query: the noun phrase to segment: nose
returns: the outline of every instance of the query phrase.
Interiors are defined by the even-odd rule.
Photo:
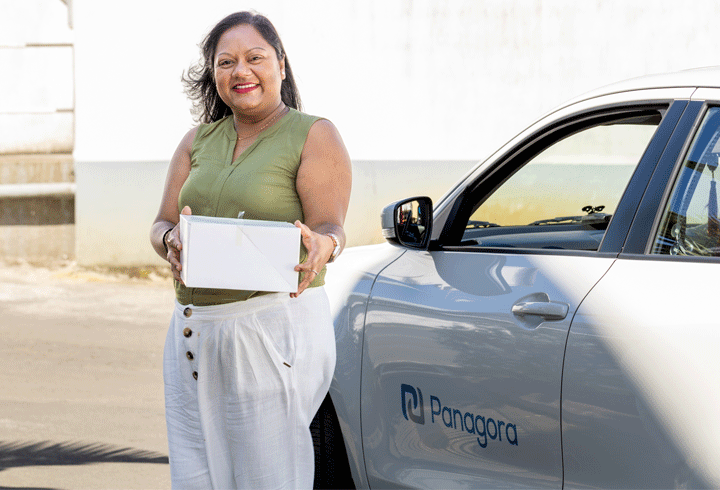
[[[246,75],[250,73],[250,70],[248,65],[244,60],[240,60],[236,65],[234,70],[233,75],[241,77]]]

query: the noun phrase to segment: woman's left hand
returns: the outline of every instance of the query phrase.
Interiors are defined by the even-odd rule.
[[[295,271],[302,272],[302,277],[297,292],[290,294],[295,298],[304,291],[321,271],[332,255],[336,245],[335,241],[325,233],[331,233],[337,237],[339,250],[345,246],[345,237],[343,226],[349,203],[352,168],[349,156],[335,127],[329,121],[322,119],[315,122],[310,129],[303,150],[296,180],[296,188],[302,207],[303,224],[296,220],[295,225],[301,230],[302,240],[308,252],[307,261],[295,267]]]
[[[294,225],[300,229],[302,242],[309,253],[305,262],[296,266],[294,270],[298,272],[302,273],[302,279],[296,292],[289,295],[294,298],[298,297],[311,283],[320,272],[330,258],[334,248],[333,240],[329,236],[317,233],[313,231],[307,226],[299,221],[295,221]]]

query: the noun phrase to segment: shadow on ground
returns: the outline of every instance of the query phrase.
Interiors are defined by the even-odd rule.
[[[17,467],[63,465],[81,465],[97,463],[137,463],[170,464],[167,456],[156,452],[98,443],[64,442],[56,443],[48,441],[34,442],[15,442],[0,442],[0,472],[7,469]],[[0,486],[0,490],[17,490],[13,487],[8,487]],[[50,490],[52,489],[38,488],[33,490]],[[31,490],[27,487],[22,490]]]

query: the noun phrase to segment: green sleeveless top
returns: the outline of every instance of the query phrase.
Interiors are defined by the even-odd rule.
[[[272,126],[260,133],[256,140],[233,162],[232,157],[237,138],[232,115],[213,123],[200,125],[192,144],[190,173],[179,194],[178,207],[190,206],[194,215],[235,218],[244,210],[244,219],[283,221],[292,223],[296,220],[304,221],[304,215],[296,187],[296,176],[305,142],[310,128],[319,118],[292,109]],[[245,300],[266,293],[254,291],[199,288],[189,288],[176,281],[175,285],[176,297],[179,303],[205,306]],[[324,285],[325,267],[310,284],[310,288]],[[301,246],[300,263],[307,259],[307,250]]]

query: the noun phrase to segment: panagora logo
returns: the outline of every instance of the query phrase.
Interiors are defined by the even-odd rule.
[[[447,406],[443,406],[441,400],[436,396],[430,395],[430,423],[434,424],[436,420],[441,421],[446,427],[476,435],[478,443],[482,448],[488,447],[488,439],[502,441],[504,436],[504,441],[511,445],[518,446],[517,428],[515,424],[468,412],[464,413],[460,410]],[[425,408],[421,389],[405,384],[401,384],[401,399],[402,413],[406,420],[419,424],[424,425],[426,420],[425,415]]]

